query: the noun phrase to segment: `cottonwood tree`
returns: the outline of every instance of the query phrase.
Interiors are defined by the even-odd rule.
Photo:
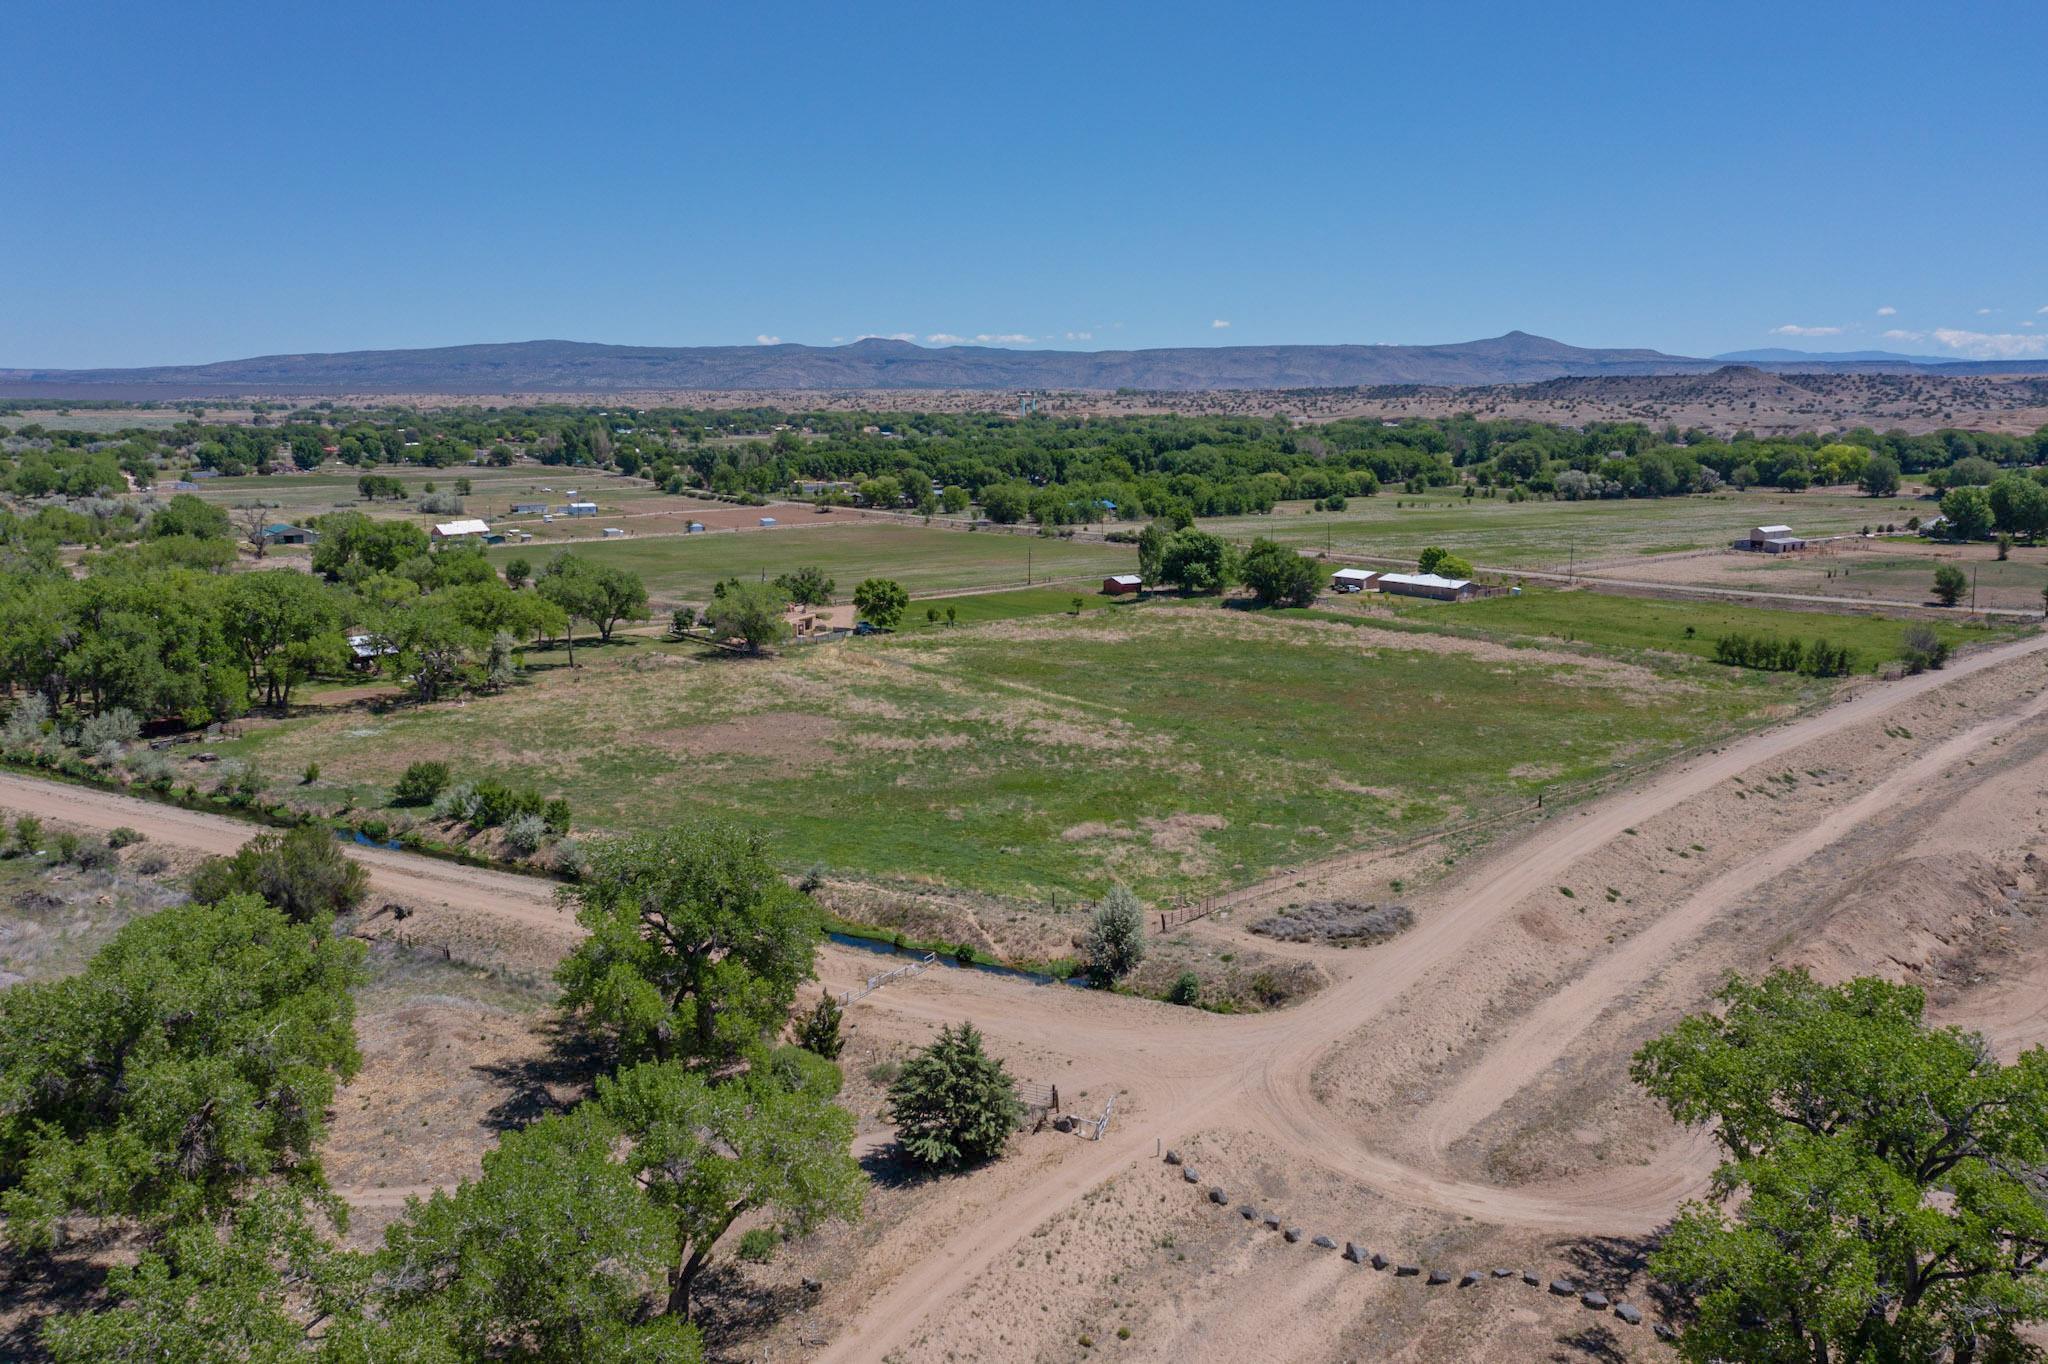
[[[798,1048],[787,1048],[772,1054],[757,1054],[743,1073],[717,1081],[675,1063],[643,1063],[597,1083],[597,1103],[632,1143],[625,1163],[653,1200],[672,1219],[674,1252],[667,1311],[687,1318],[693,1289],[725,1234],[742,1215],[766,1212],[785,1235],[803,1235],[826,1220],[857,1218],[866,1181],[850,1153],[853,1117],[833,1102],[842,1080],[837,1066]]]
[[[908,593],[896,580],[876,577],[867,579],[858,585],[853,594],[853,603],[859,618],[883,629],[892,629],[899,622],[909,603]]]
[[[702,1357],[696,1331],[680,1316],[643,1317],[642,1302],[672,1264],[673,1221],[616,1156],[624,1136],[599,1105],[585,1103],[566,1115],[549,1116],[505,1137],[484,1159],[481,1178],[409,1203],[405,1217],[388,1228],[377,1262],[379,1331],[371,1338],[387,1351],[360,1350],[352,1359],[442,1361],[531,1360],[562,1364],[693,1364]]]
[[[302,924],[252,896],[233,896],[215,905],[191,904],[165,909],[127,925],[75,976],[0,990],[0,1205],[7,1239],[30,1248],[48,1245],[58,1219],[76,1213],[129,1218],[160,1226],[218,1217],[251,1184],[276,1178],[299,1188],[320,1186],[317,1148],[335,1089],[358,1069],[352,990],[365,980],[362,943],[330,935],[324,919]]]
[[[1255,540],[1241,562],[1241,578],[1261,604],[1305,607],[1313,602],[1322,584],[1322,569],[1312,560],[1283,545],[1262,538]]]
[[[1869,978],[1823,987],[1801,971],[1778,971],[1758,983],[1732,979],[1718,995],[1723,1013],[1694,1015],[1637,1053],[1631,1074],[1680,1123],[1711,1126],[1727,1157],[1714,1176],[1714,1201],[1687,1204],[1651,1260],[1651,1272],[1686,1295],[1693,1313],[1680,1338],[1681,1354],[1694,1361],[1990,1361],[2039,1357],[2020,1333],[2048,1313],[2048,1051],[2037,1046],[2002,1066],[1978,1035],[1926,1025],[1920,990]]]
[[[1136,896],[1123,886],[1114,886],[1095,909],[1085,941],[1088,975],[1097,985],[1107,987],[1136,968],[1146,954],[1144,912]]]
[[[557,970],[565,1007],[581,1012],[615,1040],[623,1060],[726,1060],[782,1027],[799,983],[811,977],[814,951],[824,935],[819,911],[810,898],[787,885],[768,861],[760,837],[722,822],[702,820],[656,833],[604,840],[591,846],[579,884],[562,892],[589,935]]]
[[[773,582],[790,601],[799,605],[817,607],[829,604],[835,585],[834,580],[817,567],[807,566],[778,576]]]
[[[1164,581],[1198,593],[1214,593],[1224,591],[1236,578],[1237,565],[1235,552],[1228,542],[1213,533],[1184,528],[1172,534],[1161,548],[1159,577]]]
[[[934,1042],[908,1060],[889,1092],[890,1119],[896,1124],[898,1145],[912,1160],[931,1167],[950,1168],[995,1157],[1021,1123],[1024,1110],[1015,1083],[1000,1060],[984,1052],[981,1034],[965,1021],[956,1028],[942,1028]]]
[[[271,523],[271,512],[257,505],[248,505],[238,508],[233,515],[233,521],[243,541],[251,550],[254,558],[261,560],[266,556],[268,545],[266,529]]]
[[[247,573],[232,578],[223,586],[222,627],[227,641],[243,660],[251,696],[261,692],[267,705],[284,708],[295,686],[321,671],[340,670],[347,655],[335,592],[308,574],[286,569]]]
[[[435,1356],[381,1348],[366,1355],[360,1347],[397,1345],[361,1315],[371,1267],[366,1257],[336,1248],[316,1228],[300,1201],[281,1191],[264,1190],[220,1220],[175,1227],[133,1264],[110,1268],[104,1292],[110,1307],[59,1314],[43,1324],[41,1340],[53,1364],[102,1364],[109,1360],[218,1361],[280,1361],[321,1358],[335,1362],[364,1358],[425,1361]]]
[[[713,598],[702,614],[703,626],[718,640],[740,639],[751,653],[757,653],[766,646],[789,638],[790,628],[785,613],[787,602],[780,589],[770,584],[750,583],[729,579],[714,586]]]

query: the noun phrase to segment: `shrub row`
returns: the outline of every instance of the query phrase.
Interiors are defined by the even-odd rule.
[[[1812,677],[1846,676],[1855,669],[1855,654],[1849,647],[1833,645],[1823,638],[1804,643],[1794,639],[1782,639],[1774,636],[1733,633],[1716,639],[1714,660],[1726,665],[1769,671],[1795,672]]]

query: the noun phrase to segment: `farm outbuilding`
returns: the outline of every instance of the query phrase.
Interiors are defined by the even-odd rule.
[[[519,502],[512,505],[511,512],[515,515],[535,515],[547,512],[549,504],[545,502]]]
[[[566,514],[573,517],[594,516],[598,514],[598,507],[594,502],[576,501],[570,501],[565,508]]]
[[[764,516],[759,518],[758,524],[764,528],[775,527],[778,523],[777,518],[770,516]]]
[[[1472,581],[1422,573],[1412,574],[1387,573],[1379,575],[1375,584],[1379,590],[1388,594],[1452,601],[1466,601],[1478,593],[1476,586]]]
[[[1790,526],[1781,524],[1754,527],[1744,538],[1732,542],[1732,548],[1751,552],[1772,553],[1784,553],[1806,548],[1806,541],[1794,535]]]
[[[316,543],[318,539],[318,533],[308,528],[280,523],[265,526],[262,532],[262,540],[267,545],[308,545]]]
[[[1382,573],[1378,571],[1355,568],[1344,568],[1336,571],[1332,576],[1331,586],[1333,590],[1343,593],[1352,593],[1375,588]]]
[[[1135,574],[1116,574],[1105,578],[1101,590],[1104,595],[1128,595],[1140,593],[1143,588],[1142,576]]]
[[[488,524],[480,519],[464,519],[437,524],[432,528],[431,538],[438,541],[487,536],[491,533]]]

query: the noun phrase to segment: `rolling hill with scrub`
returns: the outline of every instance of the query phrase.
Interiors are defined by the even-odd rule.
[[[746,346],[648,347],[547,340],[434,348],[274,355],[204,364],[123,369],[0,368],[0,396],[162,398],[229,393],[623,393],[656,390],[1137,390],[1163,392],[1317,389],[1397,385],[1453,387],[1530,383],[1562,378],[1709,374],[1723,361],[1672,355],[1646,348],[1585,348],[1514,330],[1500,337],[1438,345],[1266,345],[1087,351],[1025,350],[977,346],[925,347],[901,340],[871,337],[831,348],[785,343]],[[1901,371],[1951,373],[2048,371],[2048,362],[2007,364],[1900,365]],[[1780,361],[1803,373],[1886,368],[1869,362]]]

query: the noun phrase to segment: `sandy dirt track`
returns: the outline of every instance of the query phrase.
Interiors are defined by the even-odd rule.
[[[370,871],[373,894],[487,914],[557,934],[575,928],[567,913],[554,907],[554,884],[541,879],[451,863],[415,855],[353,845],[347,850]],[[22,810],[41,817],[104,831],[124,825],[144,833],[150,840],[216,855],[230,854],[262,830],[247,822],[93,789],[0,772],[0,807]]]
[[[1859,687],[1834,706],[1710,752],[1545,824],[1469,865],[1443,887],[1443,904],[1408,933],[1366,954],[1353,954],[1332,987],[1294,1010],[1235,1019],[964,972],[934,972],[880,992],[860,1007],[936,1024],[968,1017],[999,1043],[1057,1050],[1071,1067],[1062,1084],[1123,1092],[1124,1120],[1031,1180],[998,1178],[976,1205],[867,1296],[818,1359],[877,1360],[917,1340],[934,1308],[959,1294],[1038,1227],[1157,1149],[1218,1125],[1253,1131],[1275,1152],[1353,1180],[1400,1204],[1518,1229],[1596,1235],[1650,1231],[1700,1185],[1713,1160],[1703,1137],[1670,1142],[1644,1164],[1601,1171],[1599,1177],[1502,1188],[1371,1151],[1312,1088],[1320,1060],[1388,1014],[1397,1000],[1501,926],[1526,897],[1561,880],[1571,865],[1653,818],[1753,768],[1990,669],[2021,662],[2037,670],[2048,634],[1973,653],[1944,671]],[[2048,712],[2038,670],[2022,706],[1962,730],[1758,858],[1722,873],[1671,906],[1642,931],[1596,956],[1580,974],[1491,1044],[1473,1068],[1422,1113],[1425,1146],[1440,1154],[1567,1046],[1574,1032],[1743,893],[1851,830],[1859,818]],[[555,936],[572,930],[546,882],[354,848],[379,892],[512,919]],[[129,824],[160,841],[225,853],[250,836],[247,824],[84,789],[0,774],[0,803],[93,828]],[[828,985],[859,977],[873,959],[835,947],[819,963]],[[2040,1012],[2039,1004],[2014,999],[2015,1013]]]

